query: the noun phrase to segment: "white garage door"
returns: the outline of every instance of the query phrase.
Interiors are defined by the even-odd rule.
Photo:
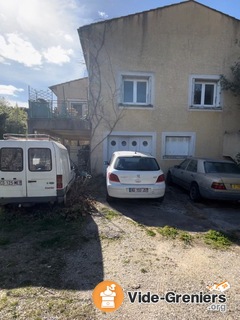
[[[112,135],[108,137],[108,160],[110,160],[112,153],[116,151],[134,151],[150,153],[152,154],[153,149],[152,142],[152,136],[116,136]]]

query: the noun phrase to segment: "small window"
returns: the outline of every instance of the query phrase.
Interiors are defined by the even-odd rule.
[[[137,142],[136,141],[132,141],[132,146],[137,146]]]
[[[150,74],[145,74],[143,75],[139,73],[137,74],[122,75],[121,81],[122,91],[120,102],[120,105],[123,105],[129,107],[133,106],[132,107],[136,106],[141,107],[152,107],[153,101],[152,103],[152,98],[151,94],[153,82],[153,76]]]
[[[195,75],[190,77],[190,87],[191,95],[190,93],[189,103],[190,109],[221,109],[220,98],[220,87],[219,76],[199,76]]]
[[[3,171],[8,171],[19,172],[23,170],[23,150],[20,148],[3,148],[1,149],[0,160],[0,170]]]
[[[116,145],[116,141],[114,140],[111,141],[111,146],[115,146]]]
[[[185,170],[190,160],[188,159],[184,160],[181,164],[180,162],[179,168],[183,170]]]
[[[32,171],[51,171],[52,169],[52,165],[51,150],[48,148],[29,148],[28,152],[29,166],[29,170]]]
[[[162,157],[165,159],[181,159],[189,157],[194,155],[195,143],[195,138],[196,134],[193,132],[163,132],[162,135]]]
[[[121,144],[121,145],[125,147],[127,144],[127,142],[126,141],[122,141]]]
[[[197,161],[195,160],[191,160],[188,166],[187,167],[187,171],[193,172],[197,172]]]

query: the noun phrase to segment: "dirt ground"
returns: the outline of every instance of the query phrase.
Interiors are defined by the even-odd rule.
[[[166,239],[159,234],[151,237],[144,226],[137,224],[125,216],[115,216],[108,220],[102,214],[92,217],[97,227],[101,244],[102,256],[103,279],[114,281],[121,285],[125,293],[125,299],[121,307],[113,313],[106,314],[96,309],[96,319],[137,319],[141,320],[152,319],[238,319],[240,312],[239,300],[240,296],[239,271],[240,253],[239,246],[233,245],[229,250],[218,250],[208,247],[197,234],[193,232],[194,239],[190,245],[178,239]],[[144,293],[149,292],[156,294],[163,295],[170,291],[182,294],[195,294],[201,292],[205,294],[209,293],[206,285],[211,285],[215,282],[219,283],[225,280],[229,282],[231,288],[225,292],[227,299],[225,312],[207,310],[211,303],[198,304],[182,303],[173,304],[162,301],[156,304],[138,303],[131,304],[127,296],[128,291],[132,292],[136,291]],[[69,256],[66,270],[63,274],[65,281],[73,282],[76,286],[78,281],[90,281],[94,276],[94,270],[89,269],[82,272],[83,278],[75,277],[80,263],[83,268],[83,252],[80,251],[73,256]],[[91,299],[92,290],[79,293],[82,299]],[[106,208],[99,202],[99,212],[106,212]],[[86,230],[86,234],[91,233],[91,223]],[[87,255],[94,255],[92,251],[88,252],[84,251]]]
[[[0,291],[0,319],[39,320],[95,320],[136,319],[140,320],[151,319],[156,320],[179,319],[240,319],[240,290],[239,273],[240,251],[238,238],[240,213],[238,205],[230,205],[204,202],[196,205],[189,202],[187,194],[177,189],[169,189],[162,204],[152,201],[129,201],[121,200],[109,205],[105,200],[105,187],[99,186],[96,196],[96,212],[85,216],[80,225],[76,224],[53,225],[51,228],[45,223],[34,229],[34,240],[28,222],[28,230],[14,239],[9,239],[9,243],[0,245],[1,262]],[[96,309],[92,299],[92,293],[97,284],[104,280],[110,280],[119,284],[124,290],[124,301],[118,310],[106,313]],[[144,294],[148,292],[164,297],[171,291],[173,295],[208,295],[212,293],[216,295],[224,294],[227,302],[221,302],[217,296],[215,303],[209,302],[202,303],[168,302],[162,299],[157,303],[131,303],[127,292]],[[211,229],[227,231],[234,235],[232,245],[219,249],[205,243],[204,236]],[[216,291],[210,292],[207,286],[226,281],[231,287],[223,292]],[[176,236],[165,236],[158,231],[166,225],[174,227],[178,232]],[[8,225],[10,232],[12,226]]]

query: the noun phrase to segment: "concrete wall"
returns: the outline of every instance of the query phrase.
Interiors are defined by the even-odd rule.
[[[223,153],[223,136],[225,131],[236,131],[240,129],[240,110],[236,99],[230,93],[222,92],[221,97],[222,110],[190,110],[188,101],[189,95],[189,78],[192,74],[211,75],[231,75],[230,68],[239,57],[240,49],[240,21],[208,8],[192,1],[182,3],[120,18],[80,28],[79,33],[89,68],[89,74],[91,90],[97,94],[99,93],[99,79],[101,79],[101,103],[104,107],[104,114],[108,121],[95,123],[97,131],[92,140],[92,148],[99,144],[92,156],[93,166],[97,172],[102,172],[103,152],[103,145],[101,141],[109,129],[108,123],[112,123],[121,112],[121,118],[115,126],[113,131],[151,131],[155,131],[157,135],[156,143],[157,157],[165,172],[169,166],[180,162],[176,160],[163,160],[162,155],[162,132],[196,132],[195,151],[195,156],[221,157]],[[140,108],[123,110],[119,107],[120,77],[121,72],[151,72],[154,76],[154,101],[153,108],[144,109]],[[98,77],[94,76],[98,66],[100,71]],[[97,64],[95,59],[97,51],[98,55]]]

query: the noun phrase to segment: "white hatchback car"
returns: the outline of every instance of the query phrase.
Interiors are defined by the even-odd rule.
[[[139,152],[127,151],[118,151],[113,153],[110,163],[108,165],[106,175],[107,197],[107,201],[111,201],[114,198],[157,198],[160,202],[164,199],[165,191],[165,177],[157,161],[153,156]]]

